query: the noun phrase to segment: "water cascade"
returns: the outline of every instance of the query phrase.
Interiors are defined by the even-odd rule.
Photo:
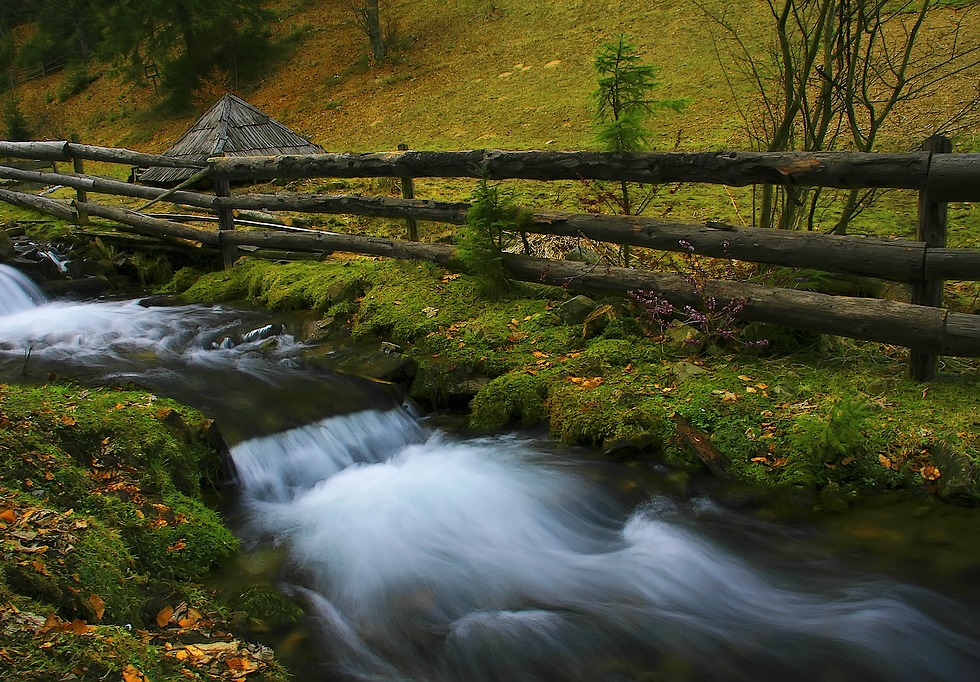
[[[779,573],[759,568],[699,534],[672,500],[658,496],[636,509],[620,509],[572,466],[543,456],[532,442],[506,437],[461,441],[423,430],[410,416],[399,410],[338,416],[282,434],[241,443],[232,452],[250,521],[245,535],[285,546],[297,580],[288,589],[314,613],[326,650],[350,679],[423,680],[566,680],[631,679],[627,672],[654,668],[664,656],[681,657],[697,679],[957,680],[980,673],[980,651],[958,623],[955,628],[927,613],[942,600],[911,587],[876,581],[852,585],[839,577],[810,590]]]
[[[0,264],[0,317],[35,307],[47,300],[43,292],[29,278],[10,266]]]
[[[319,633],[324,665],[339,679],[444,681],[641,679],[652,670],[666,680],[980,680],[980,646],[965,608],[919,588],[880,579],[855,577],[850,567],[805,571],[778,566],[773,556],[784,550],[777,526],[763,526],[744,544],[722,542],[705,534],[699,514],[711,512],[716,524],[735,534],[741,522],[707,499],[685,500],[654,494],[639,505],[617,501],[588,462],[567,452],[548,452],[541,443],[509,435],[462,440],[431,429],[371,385],[303,368],[300,345],[282,328],[231,309],[196,306],[145,307],[133,301],[49,302],[17,272],[0,265],[0,381],[50,373],[97,382],[131,380],[212,412],[230,442],[242,508],[241,534],[247,546],[280,545],[288,558],[282,590],[305,605]]]

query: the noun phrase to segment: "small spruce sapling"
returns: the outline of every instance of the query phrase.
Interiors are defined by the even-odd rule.
[[[689,103],[684,99],[652,99],[652,92],[658,85],[657,68],[643,63],[635,47],[623,34],[614,41],[604,44],[595,58],[594,67],[597,77],[597,88],[593,95],[596,102],[594,121],[597,127],[596,139],[603,151],[620,152],[641,151],[650,147],[649,134],[645,126],[646,117],[658,110],[669,109],[680,111]],[[616,199],[620,212],[626,215],[637,215],[646,208],[656,192],[656,187],[646,188],[643,199],[635,200],[630,183],[622,179]],[[629,247],[624,245],[621,249],[624,264],[629,267]]]
[[[523,237],[521,230],[530,220],[531,214],[525,209],[521,209],[501,198],[499,188],[490,184],[484,176],[479,181],[474,191],[474,200],[468,212],[466,225],[461,228],[457,242],[457,256],[470,273],[476,276],[481,293],[487,296],[496,296],[511,288],[501,253],[513,243],[518,233]]]

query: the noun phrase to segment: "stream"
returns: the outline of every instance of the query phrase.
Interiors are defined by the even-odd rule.
[[[980,636],[974,623],[976,562],[934,587],[935,573],[909,571],[922,549],[911,544],[897,557],[876,557],[832,538],[819,527],[761,521],[702,494],[683,496],[667,493],[666,474],[600,462],[593,452],[562,447],[539,435],[511,433],[465,438],[435,427],[375,382],[303,367],[300,344],[266,313],[221,307],[141,305],[138,301],[49,301],[23,274],[0,264],[0,382],[53,375],[89,383],[135,384],[202,409],[217,421],[230,446],[238,498],[231,520],[248,553],[275,548],[286,557],[275,579],[282,592],[303,605],[315,634],[317,669],[324,680],[820,680],[980,680]],[[949,521],[976,526],[971,516]],[[855,514],[851,525],[872,523]]]

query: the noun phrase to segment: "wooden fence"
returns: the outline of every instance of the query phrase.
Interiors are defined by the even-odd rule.
[[[138,233],[172,241],[220,247],[229,266],[243,247],[319,252],[345,251],[396,258],[423,259],[455,266],[454,249],[448,245],[340,234],[315,230],[287,230],[259,220],[260,229],[235,229],[248,211],[362,215],[463,224],[469,204],[359,195],[232,194],[231,183],[286,178],[351,177],[389,177],[403,179],[404,196],[411,196],[411,177],[484,177],[492,179],[579,180],[624,180],[654,183],[695,182],[743,186],[753,184],[805,185],[842,188],[901,188],[919,191],[918,240],[853,237],[741,227],[713,222],[696,224],[648,218],[547,211],[535,213],[526,232],[581,237],[591,240],[670,251],[692,249],[705,256],[881,278],[913,286],[913,303],[831,295],[731,281],[708,281],[699,293],[679,274],[504,254],[512,278],[566,286],[573,289],[624,294],[633,290],[651,290],[679,305],[703,306],[705,296],[744,302],[738,317],[911,348],[910,373],[920,381],[934,377],[939,355],[980,357],[980,316],[952,312],[941,308],[943,280],[980,280],[980,249],[945,248],[945,202],[980,201],[980,154],[949,154],[942,138],[928,140],[922,152],[909,154],[716,152],[680,153],[517,152],[493,150],[434,152],[402,150],[389,153],[217,158],[198,164],[125,150],[62,142],[0,143],[0,157],[49,161],[74,161],[75,173],[50,173],[0,166],[0,179],[74,187],[79,197],[71,203],[10,190],[0,190],[0,200],[81,223],[90,215],[112,220]],[[145,187],[85,174],[82,159],[146,166],[194,167],[214,182],[215,194]],[[188,226],[194,216],[161,217],[92,202],[87,192],[147,199],[143,209],[161,201],[205,211],[199,219],[218,222],[218,230]]]
[[[63,69],[68,63],[68,54],[64,53],[48,60],[43,60],[24,68],[9,68],[6,77],[0,77],[0,93],[13,89],[18,85],[25,82],[45,77]]]

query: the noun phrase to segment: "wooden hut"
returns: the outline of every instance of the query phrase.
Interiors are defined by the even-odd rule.
[[[323,149],[286,127],[244,100],[227,92],[221,99],[197,120],[163,155],[181,159],[202,162],[213,156],[257,156],[323,153]],[[171,186],[189,179],[196,172],[189,168],[151,167],[135,174],[140,183],[164,186]]]

